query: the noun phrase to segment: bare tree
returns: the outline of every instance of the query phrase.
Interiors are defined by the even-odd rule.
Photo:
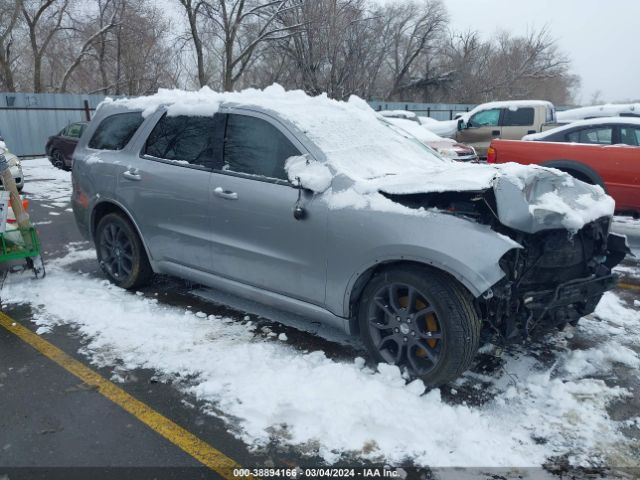
[[[264,51],[262,57],[248,77],[259,78],[254,83],[258,85],[277,81],[289,87],[300,87],[312,94],[326,93],[333,98],[346,98],[353,93],[366,97],[373,94],[384,57],[383,45],[380,41],[383,23],[381,18],[369,11],[365,0],[305,0],[300,2],[300,8],[290,12],[279,20],[284,25],[300,25],[298,34],[284,41],[276,42]]]
[[[16,88],[13,71],[13,65],[15,60],[13,46],[15,30],[21,15],[22,4],[20,0],[16,0],[13,2],[4,2],[0,3],[0,73],[3,86],[6,90],[14,92]]]
[[[415,69],[416,64],[421,60],[425,63],[426,57],[432,50],[440,39],[448,20],[446,10],[439,0],[422,0],[396,4],[385,7],[380,13],[389,19],[386,27],[385,38],[390,42],[390,52],[389,61],[392,78],[389,96],[394,97],[413,85],[417,77],[423,81],[426,73]]]
[[[68,82],[72,74],[94,47],[97,42],[100,41],[100,46],[104,48],[104,39],[107,33],[117,25],[117,18],[123,7],[117,5],[116,0],[106,0],[103,4],[102,0],[98,0],[99,15],[98,16],[98,29],[94,32],[89,34],[88,38],[83,42],[79,50],[65,71],[59,84],[57,91],[62,93],[66,92]],[[104,21],[105,15],[108,10],[111,10],[110,19],[106,22]],[[101,72],[104,72],[104,64],[100,63]],[[92,25],[94,22],[90,22]]]
[[[579,79],[569,72],[570,63],[567,57],[558,50],[546,27],[536,31],[531,31],[522,36],[516,36],[503,32],[486,41],[481,40],[477,32],[471,31],[461,33],[451,34],[441,49],[436,68],[440,75],[446,75],[446,79],[431,92],[431,100],[472,103],[489,101],[497,98],[504,99],[542,98],[561,104],[570,103],[575,89],[579,84]]]
[[[52,39],[63,28],[62,23],[65,18],[69,4],[69,0],[23,0],[22,13],[27,26],[31,49],[33,64],[33,92],[38,93],[43,91],[42,78],[42,64],[43,58]]]
[[[203,43],[201,38],[200,29],[201,29],[199,20],[207,3],[201,0],[179,0],[180,3],[184,8],[189,25],[190,36],[194,47],[196,56],[197,76],[198,82],[201,87],[208,84],[208,75],[206,75]]]
[[[208,86],[228,90],[250,86],[261,87],[277,82],[288,88],[301,88],[312,94],[327,93],[330,97],[344,99],[353,94],[366,98],[411,101],[481,102],[498,98],[545,98],[561,104],[569,104],[580,80],[571,74],[569,59],[558,49],[547,28],[520,35],[500,33],[485,41],[474,31],[454,33],[446,31],[448,19],[443,0],[398,0],[384,4],[370,0],[178,0],[184,19],[183,32],[172,31],[172,18],[151,0],[0,0],[0,85],[9,90],[96,92],[134,95],[151,92],[162,86]],[[14,47],[21,40],[31,47],[20,51]]]
[[[176,78],[171,60],[175,53],[174,46],[168,42],[167,33],[170,24],[162,11],[151,4],[146,4],[137,0],[130,3],[124,14],[120,28],[114,31],[116,38],[116,47],[114,53],[116,57],[116,68],[114,72],[114,77],[117,85],[115,93],[124,93],[128,95],[137,95],[153,93],[160,87],[171,87],[176,86]]]
[[[202,11],[208,21],[213,33],[219,40],[221,44],[220,55],[222,62],[222,86],[225,91],[233,90],[236,84],[252,61],[257,50],[267,43],[287,39],[298,32],[302,24],[284,24],[278,21],[287,13],[300,7],[298,3],[291,0],[214,0],[203,3]]]

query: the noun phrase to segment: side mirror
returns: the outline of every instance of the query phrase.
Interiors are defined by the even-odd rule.
[[[458,131],[462,131],[465,127],[464,119],[463,118],[459,118],[461,119],[458,119],[457,127]]]
[[[316,193],[322,193],[329,189],[333,176],[328,167],[323,163],[310,159],[305,156],[297,156],[288,158],[285,164],[285,170],[291,183],[296,187],[310,190]]]

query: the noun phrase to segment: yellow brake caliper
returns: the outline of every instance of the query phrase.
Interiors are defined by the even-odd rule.
[[[425,331],[435,333],[439,331],[439,327],[438,322],[434,313],[433,312],[426,315],[425,320]],[[399,303],[401,307],[405,308],[409,308],[408,301],[408,296],[404,296],[399,298]],[[415,307],[417,311],[421,310],[427,307],[424,302],[418,299],[416,302]],[[430,339],[426,341],[431,348],[435,348],[437,344],[438,340],[436,339]],[[425,350],[418,350],[416,353],[417,356],[422,357],[426,356]]]

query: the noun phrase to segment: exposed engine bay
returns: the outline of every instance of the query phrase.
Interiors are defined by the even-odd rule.
[[[505,226],[500,219],[495,195],[492,188],[484,191],[429,193],[402,195],[385,195],[390,199],[410,208],[422,208],[452,215],[490,226],[492,230],[510,238],[523,247],[509,250],[500,260],[500,266],[506,276],[476,299],[476,307],[484,322],[483,336],[485,341],[510,342],[520,341],[545,332],[554,327],[561,327],[593,312],[604,292],[615,287],[618,278],[611,271],[629,252],[624,236],[609,233],[611,217],[607,216],[588,223],[575,232],[557,225],[529,233]]]

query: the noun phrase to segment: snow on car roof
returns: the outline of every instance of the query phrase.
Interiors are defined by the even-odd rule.
[[[640,103],[633,104],[609,104],[583,107],[557,112],[557,117],[559,121],[570,121],[584,119],[590,117],[608,117],[617,116],[624,113],[640,115]]]
[[[427,148],[380,121],[380,116],[361,98],[353,96],[347,102],[330,99],[326,95],[310,96],[301,90],[287,91],[279,85],[273,85],[262,90],[250,89],[239,92],[216,92],[206,87],[194,92],[163,89],[151,96],[126,99],[108,100],[107,104],[143,111],[145,117],[162,106],[167,107],[167,115],[211,115],[219,110],[221,106],[237,106],[258,108],[294,125],[322,150],[328,162],[334,169],[336,174],[344,174],[355,179],[375,178],[412,169],[423,169],[427,166],[442,166],[444,161]]]
[[[520,108],[536,106],[541,106],[553,108],[553,104],[549,101],[537,100],[508,100],[506,101],[499,101],[484,103],[477,106],[468,113],[470,115],[474,113],[479,110],[483,110],[497,108],[506,108],[514,110]]]
[[[384,117],[395,118],[416,119],[417,117],[416,113],[406,110],[384,110],[377,112]]]
[[[640,126],[640,118],[628,117],[601,117],[585,120],[580,120],[545,131],[533,134],[529,134],[523,137],[523,140],[538,140],[546,138],[550,135],[562,132],[577,127],[586,126],[609,125],[623,125],[627,124]]]
[[[289,123],[301,131],[322,150],[333,177],[345,177],[351,180],[328,194],[329,208],[368,208],[373,210],[401,212],[406,214],[423,215],[427,212],[409,208],[392,201],[380,193],[399,194],[453,191],[473,191],[491,188],[498,177],[505,177],[522,188],[542,171],[552,172],[542,167],[511,164],[493,165],[469,165],[443,159],[410,135],[403,134],[390,125],[361,98],[353,96],[347,102],[330,99],[324,94],[313,97],[300,90],[287,91],[279,85],[275,84],[262,90],[248,89],[241,92],[217,93],[207,87],[195,92],[161,89],[154,95],[129,99],[105,100],[102,105],[111,105],[142,111],[144,117],[165,106],[168,115],[212,115],[223,106],[257,108],[267,112]],[[301,161],[288,162],[304,184],[315,182],[326,185],[325,172],[316,165],[310,165],[307,179]],[[585,204],[581,210],[583,224],[602,215],[602,210],[595,205],[605,196],[602,190],[592,192],[591,204]],[[531,105],[531,102],[499,102],[500,105]],[[565,206],[559,201],[556,210],[564,212]],[[613,207],[606,203],[605,208],[613,212]],[[571,178],[566,174],[558,172],[553,174]],[[569,227],[580,228],[576,221]]]

